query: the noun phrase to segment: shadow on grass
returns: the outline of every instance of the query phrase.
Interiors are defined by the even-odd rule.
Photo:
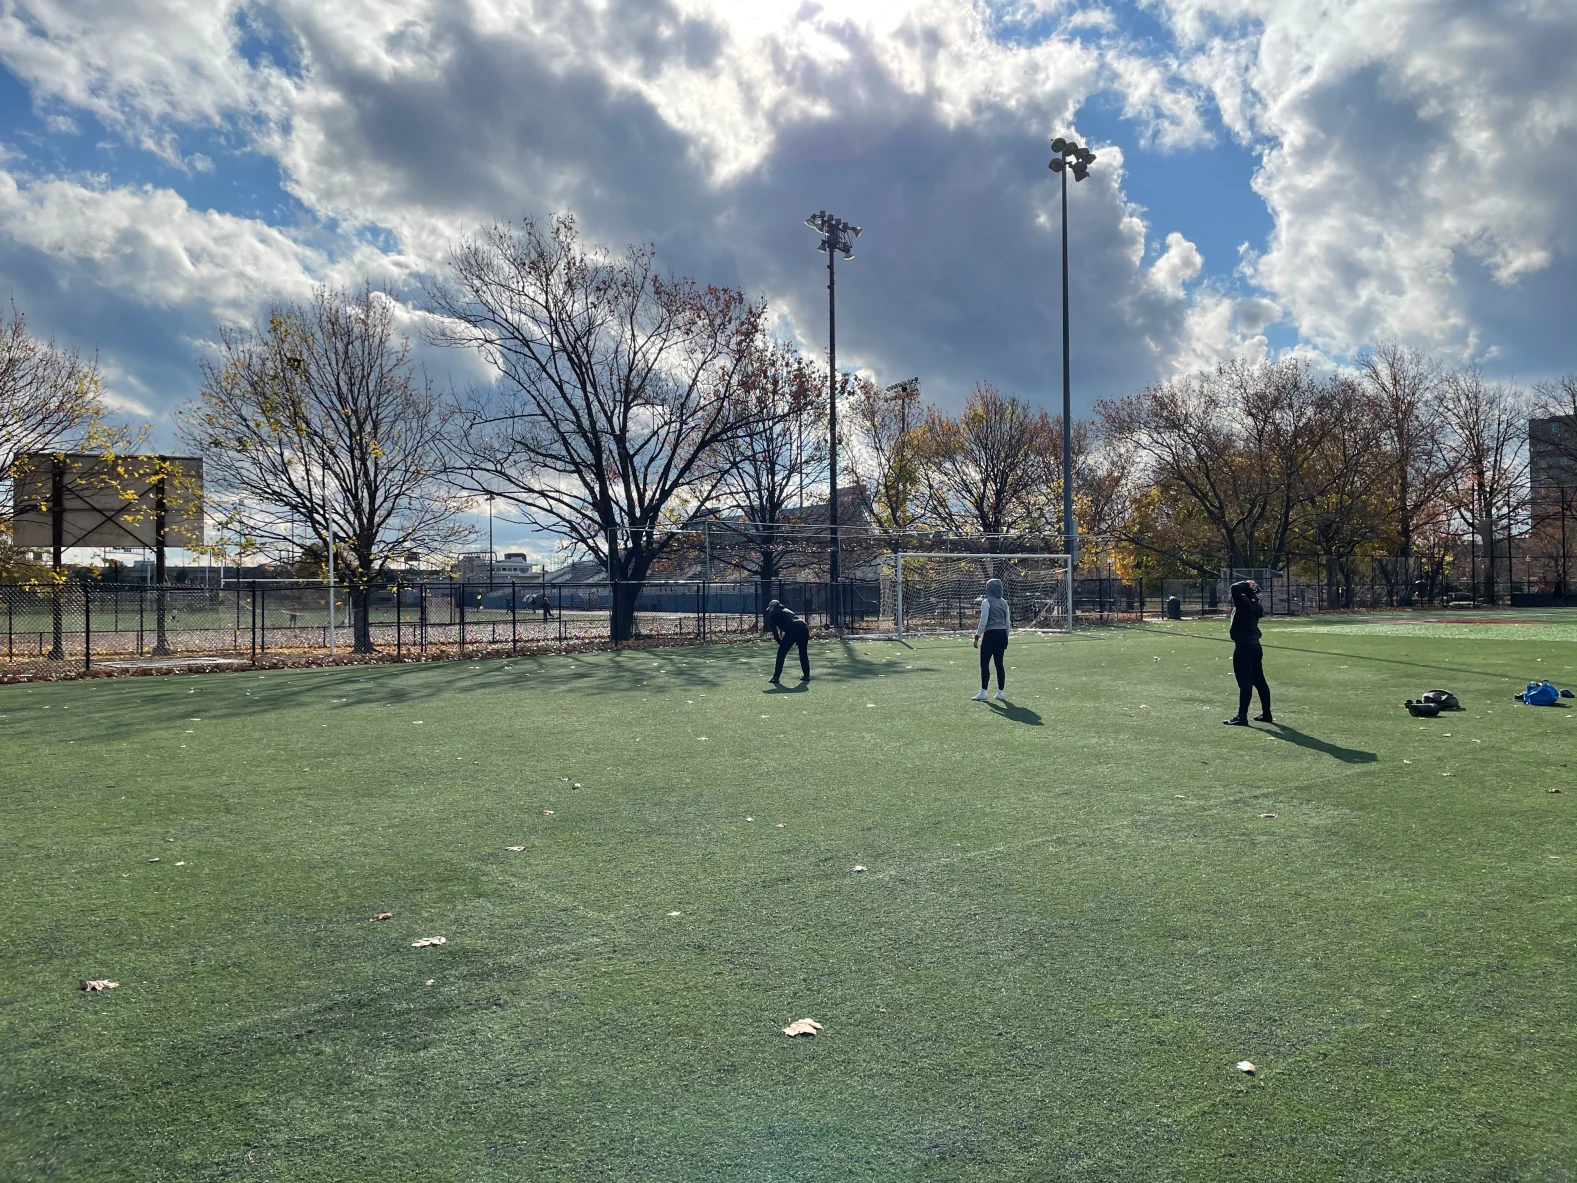
[[[770,683],[763,689],[762,693],[769,694],[788,694],[809,692],[809,684],[803,680],[791,685]]]
[[[1032,726],[1042,726],[1042,716],[1036,712],[1026,707],[1012,705],[991,700],[987,702],[993,712],[1011,721]]]
[[[1328,755],[1345,763],[1357,764],[1378,762],[1378,755],[1372,752],[1347,748],[1308,735],[1282,723],[1270,724],[1265,734],[1301,747]]]

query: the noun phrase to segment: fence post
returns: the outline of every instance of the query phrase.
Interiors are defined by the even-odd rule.
[[[400,661],[402,657],[402,620],[403,614],[402,610],[401,589],[400,583],[396,581],[394,588],[394,602],[396,637],[396,661]]]
[[[91,671],[91,589],[89,583],[83,582],[81,585],[83,598],[84,618],[84,662],[83,669],[85,674]]]
[[[511,595],[510,599],[511,623],[511,651],[512,655],[518,652],[518,584],[511,578]]]
[[[250,638],[251,662],[254,668],[257,664],[258,654],[258,602],[257,598],[258,590],[257,583],[254,579],[251,585],[250,606]],[[237,592],[237,613],[239,613],[239,586]]]

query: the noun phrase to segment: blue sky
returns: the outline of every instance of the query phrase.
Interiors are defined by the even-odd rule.
[[[170,412],[196,390],[197,361],[223,322],[256,320],[271,302],[369,278],[418,308],[420,279],[442,273],[448,247],[477,224],[567,208],[602,242],[652,241],[672,268],[768,296],[783,328],[812,356],[825,349],[823,272],[803,216],[824,207],[867,227],[857,258],[840,271],[840,359],[884,381],[919,374],[926,397],[956,407],[978,379],[1050,406],[1059,398],[1056,180],[1045,168],[1050,135],[1068,130],[1101,153],[1091,178],[1070,193],[1076,409],[1229,357],[1299,353],[1339,366],[1373,340],[1396,339],[1527,382],[1577,368],[1571,325],[1576,317],[1577,12],[1567,0],[1329,0],[1148,0],[1142,3],[949,0],[346,0],[8,0],[0,9],[0,283],[37,330],[99,354],[114,403],[172,443]],[[445,383],[481,379],[469,358],[421,351]]]

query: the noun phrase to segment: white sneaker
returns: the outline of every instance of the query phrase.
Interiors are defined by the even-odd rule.
[[[995,694],[995,699],[999,701],[1005,701],[1005,691],[1000,690]]]
[[[988,697],[988,692],[984,689],[983,689],[973,697],[971,701],[987,701]]]

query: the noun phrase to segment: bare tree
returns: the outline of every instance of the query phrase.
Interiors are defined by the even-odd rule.
[[[764,585],[780,578],[784,566],[804,545],[789,514],[807,477],[826,464],[826,449],[820,428],[825,424],[818,377],[790,344],[762,341],[755,346],[740,388],[753,429],[726,437],[717,449],[723,473],[717,500],[736,514],[739,521],[723,523],[730,541],[744,544],[732,549],[733,561]]]
[[[851,426],[856,486],[865,515],[892,551],[904,549],[906,539],[925,523],[924,441],[921,437],[926,414],[915,406],[919,389],[884,392],[873,381],[856,378],[846,420]]]
[[[1001,395],[993,386],[979,382],[956,420],[933,408],[926,417],[922,438],[927,514],[952,533],[1002,535],[1043,529],[1046,524],[1046,491],[1051,487],[1053,466],[1061,451],[1049,417],[1015,398]]]
[[[1446,374],[1441,408],[1451,433],[1449,444],[1456,480],[1452,493],[1452,507],[1460,519],[1478,536],[1483,561],[1479,573],[1482,599],[1496,603],[1498,557],[1500,549],[1496,514],[1505,528],[1525,504],[1523,483],[1527,473],[1527,455],[1521,446],[1526,432],[1527,402],[1521,391],[1507,383],[1487,381],[1479,368],[1472,367]]]
[[[1390,516],[1394,524],[1396,555],[1409,560],[1413,554],[1415,535],[1422,521],[1439,515],[1442,495],[1452,478],[1446,441],[1445,421],[1439,406],[1442,390],[1442,371],[1438,361],[1392,342],[1381,342],[1358,357],[1359,371],[1371,418],[1380,428],[1383,457],[1391,499]],[[1411,601],[1411,587],[1403,587],[1403,604]]]
[[[285,543],[305,534],[326,557],[330,547],[352,600],[356,652],[371,652],[370,593],[393,558],[412,550],[441,552],[462,543],[472,531],[457,519],[464,502],[441,482],[446,406],[411,360],[408,342],[395,334],[393,301],[366,288],[354,293],[321,288],[309,304],[285,303],[272,308],[266,324],[253,328],[223,328],[217,356],[202,362],[203,387],[194,403],[183,409],[179,426],[184,439],[204,457],[209,486],[233,498],[232,525],[254,541]]]
[[[544,224],[528,217],[520,229],[494,224],[461,244],[450,261],[451,282],[432,286],[428,294],[438,320],[432,336],[440,344],[477,348],[496,372],[496,382],[463,401],[454,440],[455,479],[475,491],[489,491],[517,506],[536,524],[571,539],[602,562],[616,583],[612,630],[615,642],[631,636],[636,597],[654,562],[674,541],[669,526],[681,525],[691,506],[709,505],[727,473],[718,458],[725,442],[756,429],[750,405],[742,393],[764,309],[737,291],[661,274],[650,247],[631,248],[621,255],[581,246],[573,218],[560,214]]]
[[[1150,463],[1152,478],[1190,496],[1219,535],[1226,563],[1233,568],[1283,563],[1304,496],[1308,468],[1325,423],[1321,418],[1330,393],[1296,360],[1250,364],[1238,360],[1206,373],[1159,384],[1118,402],[1098,404],[1097,413],[1109,438],[1128,440]]]
[[[19,459],[24,454],[95,446],[90,434],[101,425],[104,410],[100,393],[100,377],[96,360],[83,358],[78,352],[35,337],[27,331],[25,316],[13,306],[9,317],[0,321],[0,573],[26,566],[8,545],[13,508],[12,485]]]

